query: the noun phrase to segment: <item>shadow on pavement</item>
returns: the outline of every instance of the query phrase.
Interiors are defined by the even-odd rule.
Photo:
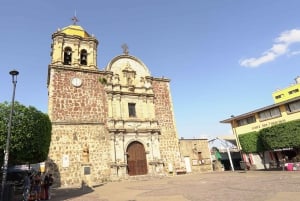
[[[93,188],[84,185],[84,186],[76,188],[53,188],[51,194],[51,200],[53,201],[57,201],[70,200],[74,198],[76,198],[90,194],[94,192]],[[98,188],[98,186],[102,186],[105,184],[100,184],[102,185],[97,185]]]

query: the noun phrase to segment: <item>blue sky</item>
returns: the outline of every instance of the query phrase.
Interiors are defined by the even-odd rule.
[[[123,1],[119,0],[102,1],[54,0],[49,1],[31,0],[22,1],[12,0],[3,0],[0,4],[0,102],[11,101],[12,91],[11,77],[9,71],[16,68],[19,72],[16,94],[16,100],[25,105],[31,105],[46,113],[47,109],[47,69],[50,62],[50,54],[51,34],[58,29],[72,24],[71,18],[76,14],[79,19],[79,24],[88,32],[95,35],[100,42],[98,48],[98,63],[99,69],[104,69],[111,59],[122,53],[121,44],[126,43],[129,47],[129,54],[136,56],[144,62],[154,77],[166,77],[171,79],[171,90],[178,133],[179,137],[192,138],[206,137],[211,138],[218,136],[231,134],[231,127],[227,124],[220,124],[221,120],[256,109],[273,104],[272,94],[276,89],[286,87],[293,83],[295,78],[299,75],[300,53],[300,1],[296,0],[191,0],[186,1],[178,0],[152,0],[148,1],[134,0]]]

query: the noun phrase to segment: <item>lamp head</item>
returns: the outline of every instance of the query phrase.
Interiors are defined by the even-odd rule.
[[[13,70],[8,73],[13,76],[17,76],[19,73],[17,70]]]
[[[19,73],[17,70],[13,70],[8,73],[12,76],[12,81],[15,85],[17,82],[17,76]]]

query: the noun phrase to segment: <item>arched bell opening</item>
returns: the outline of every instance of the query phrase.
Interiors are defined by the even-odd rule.
[[[62,64],[67,65],[71,65],[72,59],[72,49],[70,47],[66,47],[64,50],[64,63]]]
[[[87,51],[84,49],[82,49],[80,53],[80,64],[83,65],[87,65]]]

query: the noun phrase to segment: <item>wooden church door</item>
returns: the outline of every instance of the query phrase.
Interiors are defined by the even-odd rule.
[[[130,144],[129,145],[127,149],[127,156],[128,174],[131,176],[138,175],[142,175],[147,174],[147,163],[145,149],[143,145],[139,142],[135,141]]]

